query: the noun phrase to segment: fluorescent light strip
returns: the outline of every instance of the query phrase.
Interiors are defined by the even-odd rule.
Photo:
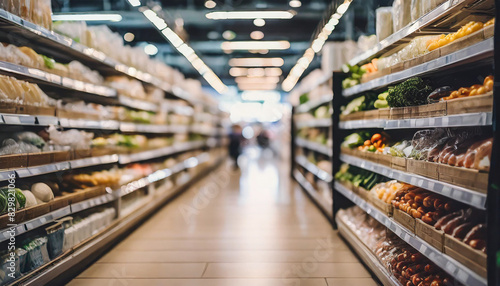
[[[224,50],[285,50],[290,48],[290,43],[287,41],[240,41],[236,42],[223,42],[220,47]]]
[[[229,65],[235,67],[257,67],[261,66],[266,67],[279,67],[283,66],[284,62],[285,61],[281,58],[234,58],[229,60]]]
[[[290,19],[294,17],[296,13],[293,11],[221,11],[217,12],[211,12],[206,14],[206,18],[216,20],[239,19]]]
[[[252,84],[238,84],[238,88],[243,91],[246,90],[274,90],[277,88],[277,84],[262,84],[258,85]]]
[[[118,22],[122,20],[124,18],[119,14],[82,14],[72,13],[70,14],[56,14],[52,15],[52,20],[55,21],[107,21]]]
[[[286,92],[291,91],[295,86],[302,75],[309,66],[314,58],[315,54],[320,52],[328,38],[335,28],[339,21],[342,16],[347,10],[352,1],[353,0],[345,0],[342,4],[338,6],[336,12],[330,18],[321,31],[317,36],[311,43],[311,47],[307,49],[302,57],[298,60],[296,64],[291,70],[289,74],[283,82],[282,85],[282,89]]]
[[[242,100],[247,101],[264,101],[279,102],[281,98],[280,93],[277,91],[244,91],[246,92],[242,92],[241,96]]]
[[[200,74],[215,90],[221,94],[225,93],[229,89],[220,79],[199,57],[191,47],[187,44],[171,29],[167,25],[164,19],[160,18],[157,13],[150,9],[146,8],[145,10],[140,9],[145,16],[162,34],[166,38],[192,65]]]
[[[243,76],[252,77],[275,76],[281,76],[283,71],[279,68],[240,68],[234,67],[229,70],[230,75],[234,77],[239,77]]]

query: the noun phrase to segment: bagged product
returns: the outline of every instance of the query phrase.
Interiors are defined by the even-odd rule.
[[[411,0],[411,20],[414,21],[421,17],[422,16],[421,9],[422,8],[421,5],[422,0],[416,0]],[[423,0],[423,1],[427,1],[425,0]]]
[[[393,17],[393,32],[397,32],[411,22],[411,0],[395,0],[393,3],[392,9]]]
[[[35,2],[32,17],[34,23],[43,27],[49,30],[53,29],[52,28],[52,19],[51,17],[52,13],[51,4],[51,0],[31,0]]]
[[[445,0],[422,0],[421,3],[421,15],[427,14],[441,4],[447,1]]]
[[[390,7],[381,7],[377,9],[376,10],[376,31],[377,41],[379,42],[391,35],[393,32],[393,25],[392,8]]]
[[[25,244],[23,247],[27,252],[27,262],[25,272],[28,272],[34,270],[47,263],[50,262],[50,259],[47,248],[47,237],[39,237]]]
[[[46,229],[48,241],[47,246],[48,244],[48,253],[51,259],[54,259],[61,254],[63,249],[64,243],[64,235],[65,231],[64,227],[63,222],[58,222],[47,228]]]

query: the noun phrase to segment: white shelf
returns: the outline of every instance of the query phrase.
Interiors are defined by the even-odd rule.
[[[469,286],[486,286],[487,282],[486,279],[480,276],[465,266],[431,246],[420,238],[416,236],[398,223],[392,219],[388,217],[383,213],[338,182],[335,182],[335,189],[389,229],[411,246],[430,259],[438,266],[448,273],[458,281]]]
[[[370,269],[385,286],[402,286],[397,280],[381,263],[375,255],[360,239],[337,215],[336,220],[339,232],[352,247],[364,263],[364,264],[370,268]]]
[[[327,94],[329,95],[324,95],[320,98],[316,100],[312,100],[305,103],[301,105],[297,106],[295,113],[297,114],[299,113],[303,113],[308,112],[313,109],[322,105],[330,102],[334,99],[332,94]]]
[[[330,183],[333,179],[332,175],[319,168],[314,164],[308,161],[306,157],[304,156],[297,156],[295,159],[296,162],[303,167],[320,179],[326,182]]]
[[[484,210],[486,209],[486,194],[464,188],[447,183],[414,174],[396,170],[386,166],[368,161],[351,155],[341,154],[340,156],[340,160],[351,165],[359,167],[382,175],[391,178],[410,184],[423,188],[458,201],[471,206]]]
[[[2,113],[4,114],[0,114],[1,120],[0,122],[3,124],[12,125],[36,125],[37,120],[36,116],[29,115],[15,114],[10,114]]]
[[[438,28],[434,27],[433,23],[436,23],[443,19],[462,13],[468,13],[464,7],[474,2],[474,0],[449,0],[439,6],[433,10],[388,37],[380,42],[373,48],[355,57],[348,62],[352,66],[365,63],[375,57],[381,56],[391,52],[397,51],[397,49],[401,44],[408,43],[411,38],[428,34],[434,34],[444,32]],[[473,13],[474,11],[469,12]]]
[[[295,142],[297,146],[298,146],[312,150],[323,154],[331,157],[333,152],[333,150],[327,146],[325,145],[314,142],[309,141],[302,138],[296,138]]]
[[[81,119],[77,119],[59,118],[58,124],[62,127],[69,128],[89,129],[102,130],[119,130],[120,122],[113,120],[95,120]]]
[[[374,128],[383,128],[387,130],[392,129],[402,129],[425,128],[452,127],[479,126],[491,126],[493,121],[493,116],[492,112],[483,112],[479,113],[472,113],[434,117],[410,119],[388,120],[381,119],[365,120],[359,120],[343,121],[339,122],[339,129],[351,129]]]
[[[332,124],[332,119],[330,118],[324,118],[322,119],[317,119],[304,121],[300,121],[296,122],[296,125],[298,129],[304,128],[321,127],[330,127]]]
[[[159,103],[155,103],[142,100],[136,99],[121,95],[118,96],[118,101],[121,105],[135,109],[144,110],[146,111],[157,112],[159,111]]]
[[[419,76],[437,70],[450,67],[460,63],[461,64],[471,63],[484,58],[492,57],[494,49],[494,38],[491,38],[444,56],[404,70],[399,72],[393,73],[343,90],[343,97],[349,97],[367,91],[374,90],[396,83],[415,76]]]
[[[327,198],[321,195],[307,180],[298,170],[294,170],[293,174],[295,179],[299,184],[313,199],[327,215],[330,220],[334,219],[333,218],[333,199],[331,198]]]

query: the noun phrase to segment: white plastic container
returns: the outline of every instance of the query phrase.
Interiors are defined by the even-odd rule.
[[[392,7],[381,7],[377,9],[376,10],[376,31],[377,41],[379,42],[391,35],[393,32],[393,24]]]
[[[392,7],[393,9],[392,14],[393,12],[393,32],[397,32],[411,22],[411,0],[395,0]]]

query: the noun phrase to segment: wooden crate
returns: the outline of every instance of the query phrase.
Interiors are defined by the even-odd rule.
[[[85,192],[81,191],[83,190],[79,190],[72,193],[66,195],[68,199],[69,204],[74,204],[85,200],[86,198]]]
[[[356,154],[360,152],[356,152],[357,150],[345,147],[341,147],[341,153],[343,154],[355,156],[361,156],[361,154]]]
[[[456,167],[448,165],[443,164],[439,164],[438,172],[439,174],[439,181],[449,183],[460,186],[480,192],[486,194],[488,186],[488,179],[489,173],[482,171],[460,167]]]
[[[403,171],[407,171],[407,162],[406,164],[407,159],[403,157],[397,157],[391,156],[391,163],[390,167],[393,169]]]
[[[16,103],[0,101],[0,113],[9,113],[11,114],[16,113],[17,109],[17,105]]]
[[[360,112],[356,112],[346,115],[342,115],[342,113],[339,117],[340,121],[345,121],[358,120],[362,120],[364,117],[364,111],[358,111]]]
[[[439,173],[438,168],[440,164],[432,162],[423,161],[412,159],[408,159],[406,160],[407,164],[407,172],[415,174],[434,179],[439,179]]]
[[[483,34],[483,38],[486,39],[494,37],[494,25],[490,25],[488,26],[483,28],[482,30]]]
[[[398,209],[394,208],[393,212],[393,216],[396,222],[403,226],[408,230],[413,233],[415,233],[416,221],[412,216]]]
[[[395,120],[404,119],[405,117],[405,108],[391,108],[390,111],[390,118],[391,120]]]
[[[389,108],[382,108],[384,109],[379,109],[379,119],[384,119],[389,120],[391,116],[391,109]]]
[[[428,224],[424,222],[420,219],[416,219],[416,224],[415,231],[416,235],[440,251],[444,252],[444,232],[441,230],[437,230],[435,227]]]
[[[43,107],[24,105],[18,105],[17,108],[16,113],[21,114],[35,115],[50,116],[55,116],[55,107]]]
[[[48,203],[44,203],[42,204],[41,204],[31,207],[25,209],[25,221],[34,219],[38,217],[46,214],[50,212],[50,204]]]
[[[65,207],[69,205],[69,198],[66,196],[57,196],[59,197],[55,197],[54,200],[49,203],[50,205],[50,211],[54,211]]]
[[[470,113],[483,112],[492,112],[493,106],[493,94],[494,93],[490,92],[486,94],[468,97],[454,99],[446,101],[447,107],[447,115]]]
[[[415,106],[411,113],[412,118],[424,118],[433,117],[446,116],[447,114],[447,102],[443,101],[441,102],[426,105],[416,106]]]
[[[420,56],[403,62],[404,68],[405,69],[411,68],[424,63],[424,57],[422,56]]]
[[[392,160],[393,156],[386,154],[374,154],[378,156],[377,159],[377,163],[378,163],[385,166],[390,167],[391,167],[392,163]]]
[[[56,116],[60,118],[73,119],[79,119],[98,120],[96,121],[101,120],[100,116],[96,114],[87,113],[63,109],[58,108],[57,110],[56,108]]]
[[[456,40],[444,46],[439,48],[441,57],[455,52],[480,42],[484,40],[484,34],[483,30],[479,30],[469,35]]]
[[[92,155],[91,149],[76,149],[78,150],[73,150],[73,155],[72,157],[75,161],[75,159],[81,159],[91,157]]]
[[[367,190],[362,187],[357,187],[357,193],[359,197],[366,201],[369,201],[369,197],[370,193],[369,190]]]
[[[11,221],[10,216],[6,213],[2,215],[0,215],[0,224],[2,227],[2,229],[7,228],[5,227],[9,224],[17,224],[21,223],[25,221],[25,209],[20,209],[22,210],[16,210],[14,218],[14,221]]]
[[[391,73],[394,73],[402,71],[405,69],[404,64],[405,63],[401,62],[399,63],[394,65],[390,67],[391,71]]]
[[[393,214],[393,206],[392,204],[388,204],[374,196],[373,194],[370,194],[369,198],[372,205],[373,205],[378,209],[380,210],[388,216],[391,217]]]
[[[424,62],[428,62],[438,58],[441,56],[441,49],[437,49],[428,53],[423,56],[423,60]]]
[[[49,164],[53,162],[53,156],[52,152],[43,152],[39,153],[32,153],[28,154],[28,166],[37,166],[42,165]]]
[[[72,155],[70,151],[54,151],[52,152],[53,158],[53,162],[62,162],[70,160]]]
[[[0,158],[0,169],[13,169],[27,167],[28,165],[28,154],[14,154],[10,155],[1,155]]]
[[[97,187],[93,187],[85,189],[79,192],[83,192],[85,196],[85,200],[97,197],[105,194],[106,193],[106,189],[105,186],[95,186]]]
[[[487,273],[486,267],[487,263],[487,255],[481,251],[474,249],[468,245],[456,239],[449,235],[445,234],[444,241],[444,253],[448,255],[483,277],[486,277]]]
[[[364,111],[363,114],[363,119],[368,120],[379,119],[379,111],[377,110],[370,110],[368,111]]]

